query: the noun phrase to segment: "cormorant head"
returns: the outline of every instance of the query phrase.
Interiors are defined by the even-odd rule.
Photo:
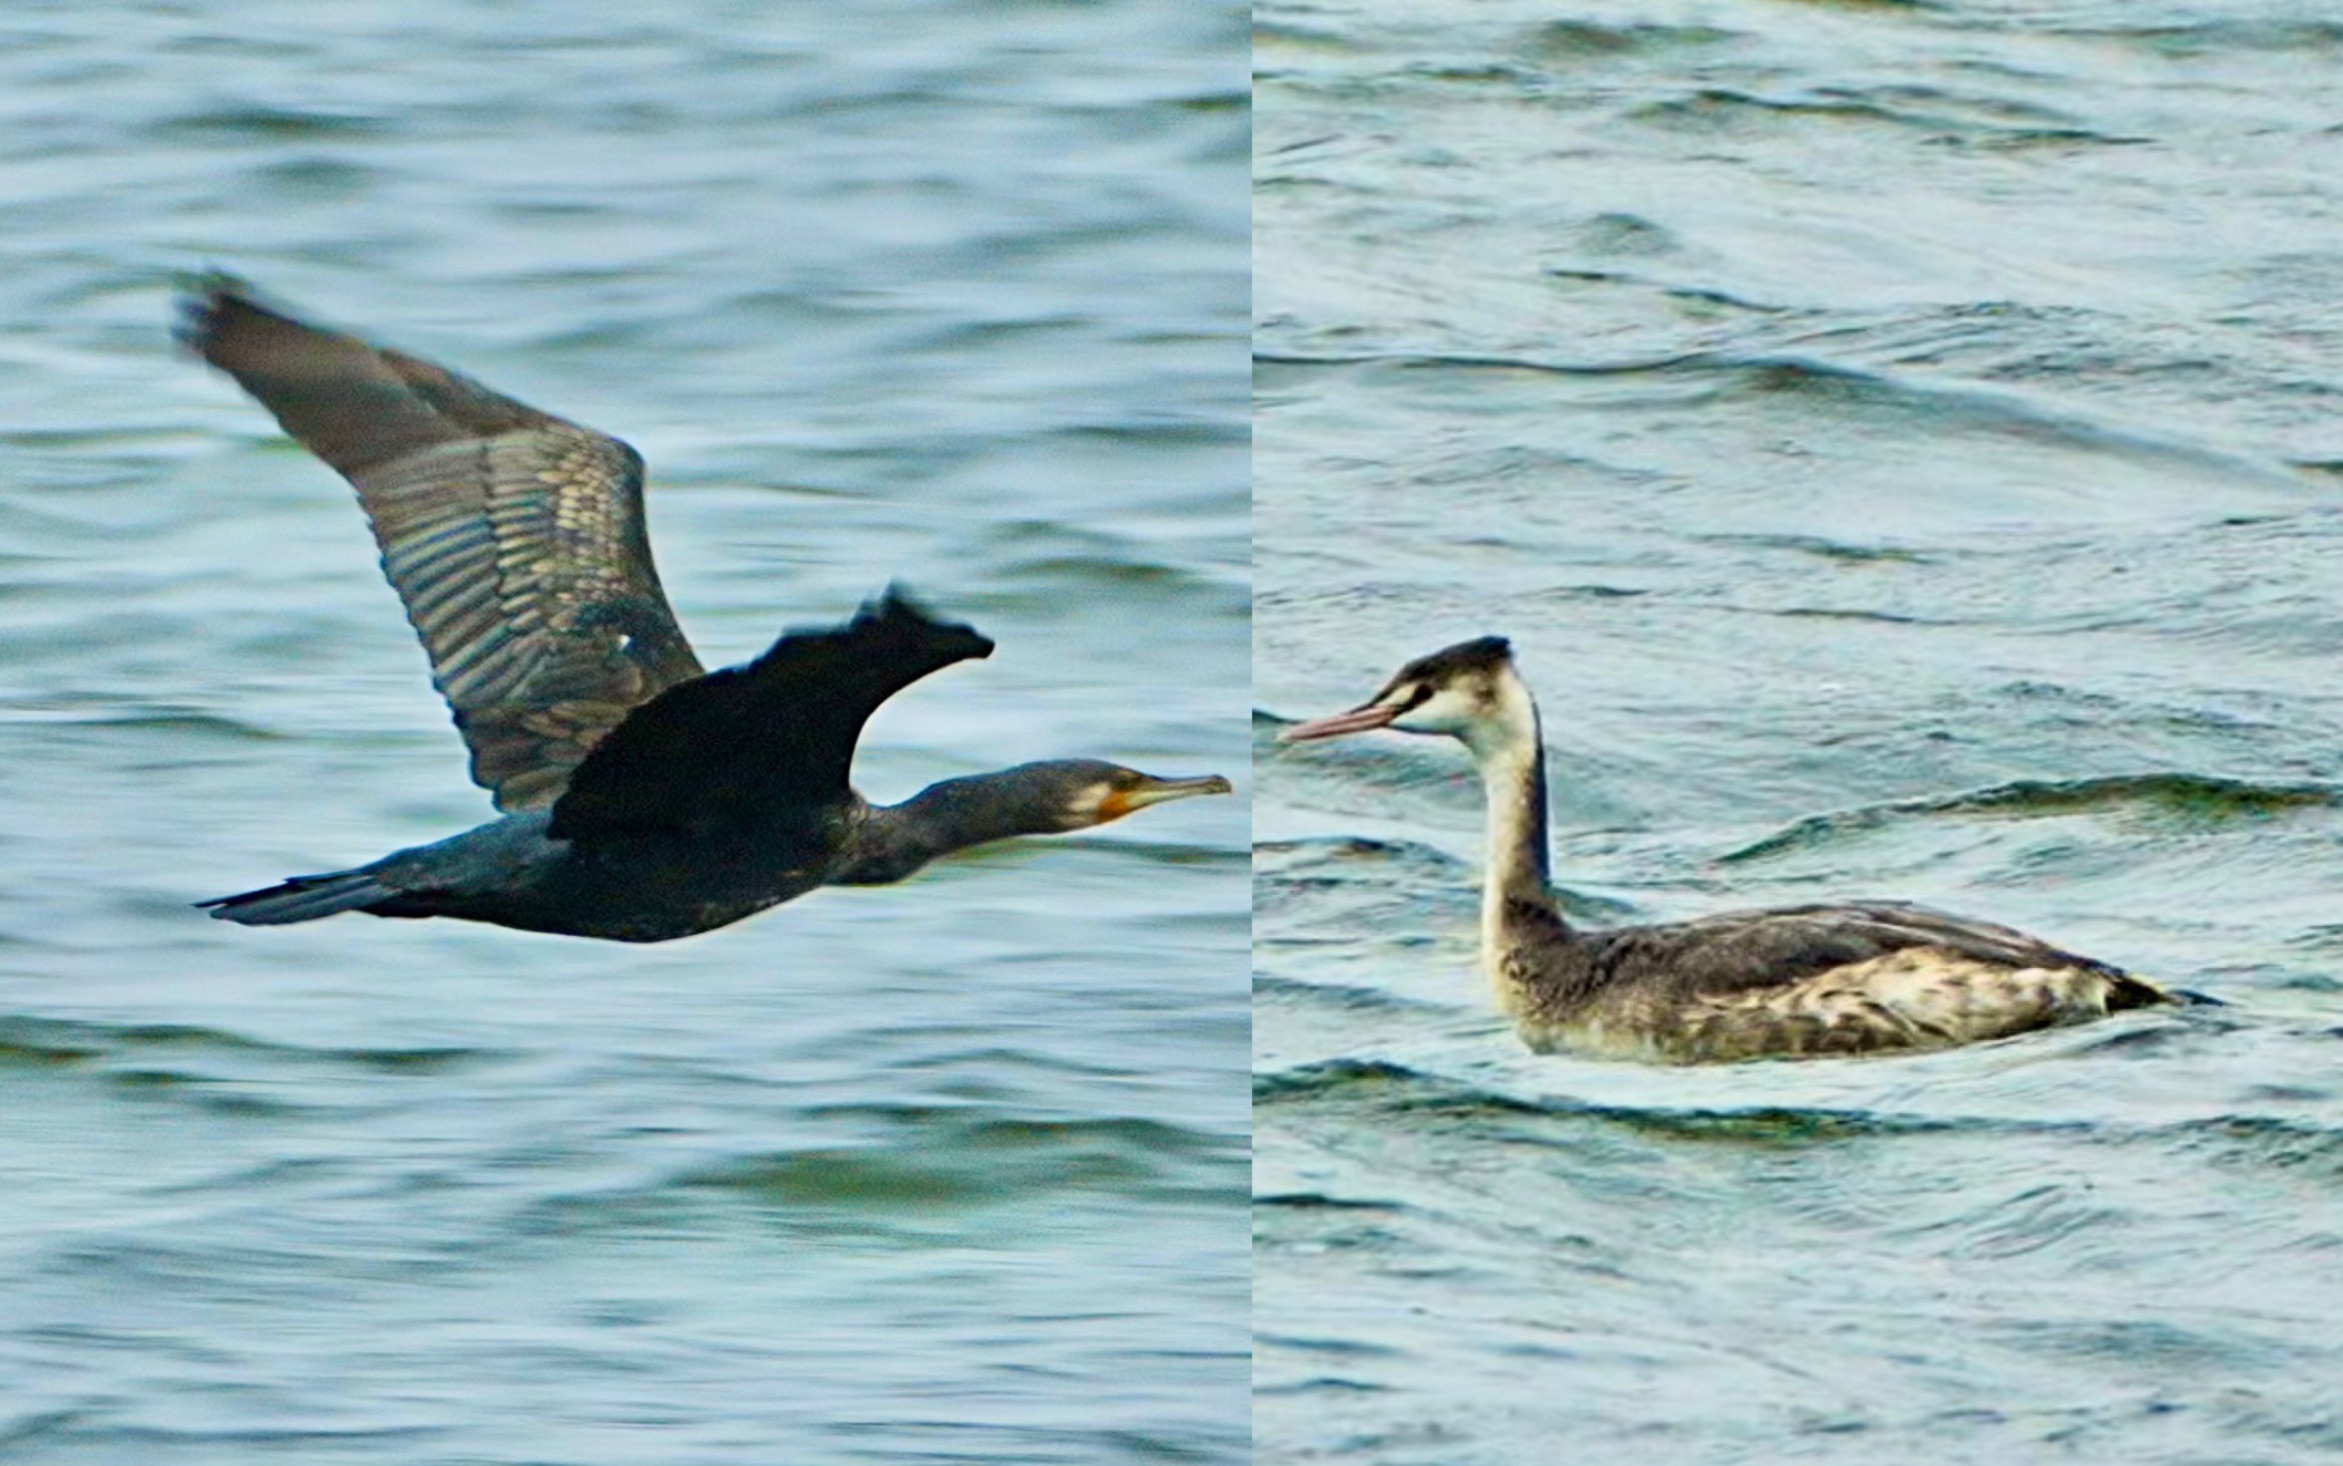
[[[1112,821],[1149,806],[1183,798],[1231,793],[1233,787],[1226,778],[1216,775],[1182,778],[1157,777],[1101,760],[1069,759],[1027,764],[1008,772],[1028,789],[1043,817],[1052,821],[1057,832],[1088,828]]]
[[[1504,637],[1490,636],[1454,645],[1408,662],[1370,699],[1349,711],[1292,725],[1281,732],[1280,743],[1332,738],[1382,728],[1411,733],[1453,736],[1476,746],[1498,730],[1510,730],[1526,713],[1528,699],[1512,666],[1510,646]]]

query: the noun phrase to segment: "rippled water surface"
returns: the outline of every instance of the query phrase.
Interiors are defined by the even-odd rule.
[[[1183,803],[1080,838],[981,852],[893,889],[824,892],[736,929],[651,949],[366,918],[259,932],[203,921],[188,902],[456,831],[487,814],[346,489],[225,382],[170,352],[170,275],[206,265],[629,439],[651,460],[653,537],[682,620],[711,664],[752,655],[784,625],[834,622],[893,577],[995,636],[999,653],[918,686],[873,721],[857,777],[874,798],[1022,759],[1088,753],[1167,773],[1238,771],[1248,647],[1244,25],[1227,6],[882,4],[502,7],[423,0],[395,6],[13,7],[0,25],[0,195],[9,203],[0,374],[0,1180],[0,1454],[12,1462],[1233,1461],[1245,1459],[1243,804]]]
[[[2343,1452],[2343,694],[2343,147],[2333,84],[2343,33],[2295,4],[1933,3],[1277,3],[1256,14],[1257,757],[1255,1017],[1256,1459],[1406,1463],[1898,1461],[2310,1462]],[[1489,631],[1509,634],[1544,707],[1563,898],[1587,921],[1642,920],[1857,894],[1907,897],[2016,923],[2227,1002],[1922,1058],[1679,1071],[1525,1054],[1496,1020],[1472,970],[1481,800],[1456,747],[1390,735],[1276,751],[1283,721],[1356,703],[1406,656]]]

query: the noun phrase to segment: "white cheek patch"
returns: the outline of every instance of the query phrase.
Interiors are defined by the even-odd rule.
[[[1397,726],[1407,731],[1453,735],[1474,722],[1474,710],[1463,695],[1453,691],[1441,691],[1396,719]]]
[[[1527,726],[1535,722],[1536,716],[1534,704],[1525,686],[1517,678],[1507,677],[1494,687],[1494,707],[1499,717],[1510,725]]]

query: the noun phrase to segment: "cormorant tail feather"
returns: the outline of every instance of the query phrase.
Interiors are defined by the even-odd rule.
[[[308,921],[366,907],[391,897],[396,893],[363,870],[354,870],[321,875],[297,876],[275,886],[196,903],[218,919],[256,926],[291,924]]]

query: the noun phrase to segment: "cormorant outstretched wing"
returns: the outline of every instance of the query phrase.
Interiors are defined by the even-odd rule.
[[[383,565],[429,655],[435,679],[470,750],[472,776],[505,811],[542,807],[557,797],[591,749],[638,704],[702,671],[666,600],[653,565],[642,508],[643,460],[626,443],[506,398],[467,378],[347,335],[318,329],[254,302],[243,284],[223,275],[194,281],[185,299],[182,340],[266,406],[290,435],[352,482],[371,523]]]
[[[969,626],[933,620],[896,588],[864,608],[849,624],[828,630],[788,632],[756,661],[671,687],[634,711],[589,754],[554,807],[549,832],[554,838],[590,840],[659,831],[706,835],[730,828],[782,832],[794,827],[793,810],[816,823],[847,799],[853,751],[867,718],[893,694],[929,673],[963,660],[988,656],[994,644]]]

